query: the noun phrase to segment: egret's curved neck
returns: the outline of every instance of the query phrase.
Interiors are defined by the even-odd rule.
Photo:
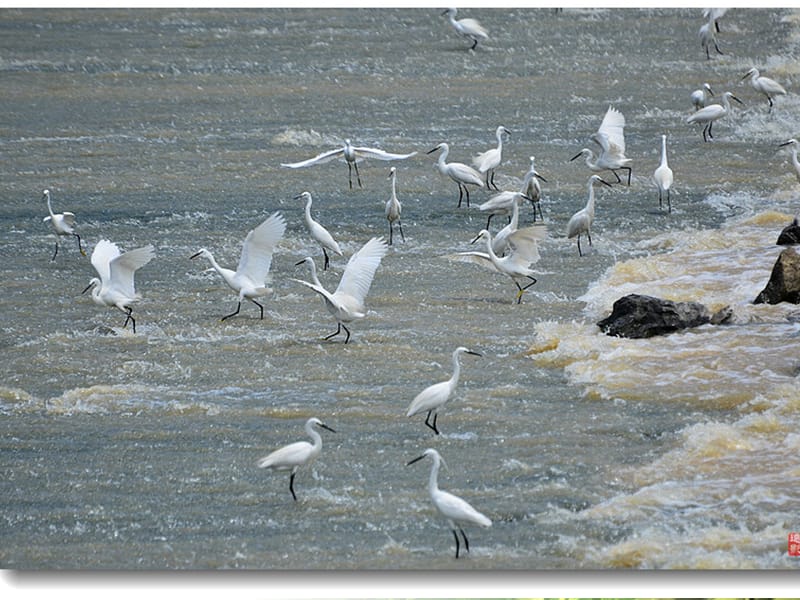
[[[460,375],[460,363],[459,358],[460,352],[455,350],[452,357],[453,368],[453,372],[452,376],[450,380],[452,386],[454,387],[457,385]],[[491,251],[491,242],[489,245]]]
[[[512,213],[510,225],[512,229],[516,229],[518,227],[519,215],[519,201],[518,197],[515,197],[512,206]]]
[[[592,215],[594,214],[595,204],[595,194],[593,185],[594,183],[593,181],[588,184],[588,198],[587,203],[585,208],[586,212]]]
[[[430,474],[429,481],[429,491],[431,495],[438,491],[438,475],[440,467],[440,457],[436,455],[432,456],[433,463]]]
[[[54,211],[53,210],[51,206],[51,199],[50,194],[47,194],[46,197],[48,210],[51,217],[55,217]],[[796,155],[796,150],[795,153]]]
[[[310,223],[312,221],[311,212],[312,198],[313,197],[309,196],[306,201],[305,208],[305,218],[307,223]]]
[[[490,259],[493,263],[497,263],[499,259],[493,250],[492,243],[491,234],[487,233],[485,237],[486,237],[487,252],[489,255]],[[458,354],[454,354],[453,358],[454,368],[454,375],[456,375],[456,380],[459,367],[457,355]],[[516,202],[516,199],[513,201]]]
[[[313,441],[313,448],[315,452],[321,451],[322,443],[322,439],[320,434],[313,428],[313,423],[310,423],[305,426],[306,431]]]
[[[446,145],[442,145],[441,148],[441,152],[438,159],[438,163],[440,167],[444,166],[448,155],[449,153],[449,147]]]
[[[396,176],[393,172],[391,179],[391,189],[392,199],[396,200],[397,199],[396,194]]]
[[[311,276],[312,281],[316,286],[321,288],[323,287],[318,277],[316,268],[315,264],[312,259],[312,261],[307,261],[309,268]]]
[[[661,164],[664,166],[668,165],[667,164],[667,150],[666,137],[662,135],[662,151]]]

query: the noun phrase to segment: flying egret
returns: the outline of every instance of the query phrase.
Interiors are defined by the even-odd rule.
[[[325,337],[325,340],[331,339],[340,333],[343,328],[346,333],[345,345],[350,340],[350,331],[344,324],[365,317],[367,313],[365,305],[365,300],[376,271],[382,259],[388,251],[388,247],[383,238],[372,238],[361,249],[351,256],[346,266],[336,291],[332,293],[328,292],[321,284],[316,274],[316,268],[312,257],[307,257],[295,264],[299,265],[306,263],[311,271],[312,282],[295,279],[291,280],[310,288],[322,296],[328,310],[336,320],[338,325],[336,332]]]
[[[320,435],[313,427],[319,427],[334,433],[336,432],[317,418],[313,417],[307,420],[304,428],[309,437],[313,439],[313,444],[306,441],[301,441],[290,444],[276,450],[259,460],[257,464],[258,468],[267,468],[279,471],[284,470],[291,470],[289,489],[294,500],[298,501],[293,487],[294,479],[299,468],[313,462],[321,452],[322,446],[322,440]]]
[[[628,171],[627,184],[630,185],[631,175],[632,170],[630,166],[632,159],[625,157],[625,150],[624,127],[626,123],[623,114],[610,105],[597,132],[589,137],[600,146],[601,150],[596,160],[594,160],[594,154],[589,148],[583,148],[580,152],[570,159],[571,161],[583,156],[586,164],[590,170],[597,172],[609,170],[615,175],[617,182],[622,182],[616,170],[623,169]]]
[[[49,216],[43,218],[43,222],[50,222],[56,234],[55,249],[50,261],[54,261],[58,252],[58,236],[74,236],[77,240],[79,250],[82,256],[86,256],[86,253],[82,247],[80,235],[74,231],[75,220],[75,216],[73,212],[54,213],[51,204],[50,190],[46,189],[43,192],[43,199],[46,199],[48,208]]]
[[[428,412],[424,423],[438,435],[440,432],[437,427],[438,412],[451,397],[456,389],[460,374],[460,365],[459,358],[462,353],[478,356],[483,356],[465,347],[457,347],[452,354],[453,374],[449,380],[434,384],[426,388],[415,397],[408,408],[406,416],[410,417],[423,412]],[[433,422],[429,421],[433,414]]]
[[[362,187],[357,165],[357,161],[369,158],[385,161],[398,160],[406,159],[416,155],[417,151],[406,154],[396,154],[373,148],[352,146],[350,139],[346,139],[343,147],[324,152],[310,159],[294,163],[282,163],[280,166],[293,169],[307,167],[312,165],[325,163],[339,157],[343,157],[348,166],[349,187],[353,190],[352,179],[352,171],[355,170],[359,187]]]
[[[595,212],[595,201],[594,184],[599,183],[611,187],[609,183],[605,181],[598,175],[592,175],[588,181],[588,199],[585,207],[574,214],[567,223],[567,238],[570,239],[577,236],[577,244],[579,252],[579,256],[583,256],[580,243],[580,236],[585,233],[591,247],[592,243],[590,230],[593,223]]]
[[[800,143],[797,139],[792,138],[785,142],[780,144],[780,146],[787,146],[791,145],[792,164],[795,172],[798,182],[800,182],[800,162],[798,159],[798,146]]]
[[[707,60],[710,60],[710,48],[712,44],[719,55],[725,54],[719,48],[716,37],[717,26],[714,18],[710,18],[700,29],[699,34],[702,49],[703,48],[707,56]]]
[[[488,31],[476,20],[471,18],[467,18],[456,20],[457,8],[449,8],[440,14],[447,15],[450,23],[457,33],[467,38],[473,42],[470,49],[474,50],[479,41],[488,39]]]
[[[134,285],[134,276],[136,271],[150,262],[155,255],[154,246],[148,245],[122,254],[117,245],[103,238],[96,245],[91,256],[91,262],[100,277],[91,279],[89,284],[82,293],[92,290],[92,298],[97,305],[115,307],[127,315],[123,327],[127,326],[129,320],[132,324],[133,333],[135,333],[136,322],[132,315],[132,309],[131,305],[142,297],[136,293]]]
[[[235,272],[219,265],[211,252],[203,248],[189,258],[193,259],[202,256],[208,259],[212,266],[222,277],[230,288],[238,294],[238,301],[237,308],[233,313],[223,316],[221,322],[238,314],[243,300],[247,299],[260,308],[260,319],[263,319],[263,306],[255,299],[272,293],[272,289],[265,286],[268,280],[272,257],[275,248],[285,233],[286,223],[281,213],[274,213],[257,227],[249,232],[244,241],[238,266]]]
[[[440,173],[444,176],[450,177],[453,181],[457,183],[459,191],[459,198],[458,207],[461,207],[462,199],[463,195],[466,194],[467,207],[469,207],[469,191],[466,185],[476,185],[482,188],[484,185],[483,178],[479,172],[466,164],[455,162],[447,163],[446,160],[449,153],[449,145],[446,143],[441,143],[426,153],[430,154],[438,150],[442,151],[437,160],[437,167]]]
[[[702,88],[693,91],[690,96],[692,103],[696,111],[704,107],[710,98],[715,95],[709,83],[703,83]]]
[[[699,110],[687,118],[687,123],[696,123],[704,125],[703,130],[703,137],[704,141],[708,141],[713,138],[711,129],[714,122],[725,116],[731,109],[730,98],[741,104],[744,104],[737,97],[730,92],[726,92],[722,97],[722,105],[718,104],[711,104]]]
[[[766,96],[771,111],[773,104],[773,98],[778,95],[786,95],[786,90],[778,83],[774,80],[764,76],[760,76],[758,69],[753,67],[743,76],[742,80],[751,77],[751,86],[758,92]]]
[[[488,150],[480,154],[473,159],[473,165],[485,178],[485,184],[488,189],[500,190],[494,182],[495,169],[500,165],[502,158],[503,136],[506,135],[511,136],[511,132],[501,125],[496,130],[497,147]]]
[[[339,245],[330,233],[319,223],[313,219],[311,215],[312,197],[310,193],[306,191],[294,197],[297,199],[305,199],[305,209],[304,216],[306,225],[311,235],[317,243],[321,246],[324,257],[324,263],[323,270],[327,270],[329,265],[329,259],[328,250],[339,256],[344,255]]]
[[[408,462],[407,466],[415,463],[429,456],[433,462],[430,475],[428,488],[431,500],[438,513],[446,519],[450,527],[456,542],[456,548],[455,559],[459,557],[460,542],[456,531],[461,533],[466,551],[469,552],[469,543],[466,535],[461,525],[477,525],[483,527],[490,527],[492,523],[490,519],[478,511],[463,499],[450,493],[440,490],[438,486],[438,474],[440,466],[444,461],[438,452],[433,449],[426,449],[422,455]]]
[[[523,292],[538,281],[529,265],[535,264],[540,258],[537,243],[546,237],[546,228],[542,225],[535,225],[523,229],[519,229],[508,236],[507,241],[510,251],[504,256],[500,257],[492,250],[492,237],[489,231],[483,228],[472,241],[473,244],[483,238],[486,242],[487,252],[461,252],[456,254],[455,258],[462,261],[475,263],[507,276],[513,281],[518,289],[516,296],[516,302],[520,305]],[[530,280],[524,287],[520,285],[519,280]]]
[[[656,169],[653,176],[658,189],[659,203],[659,207],[662,208],[662,197],[665,192],[668,205],[668,212],[671,212],[670,188],[673,182],[673,171],[668,165],[667,152],[666,135],[662,135],[661,163]]]
[[[405,240],[400,219],[402,208],[401,203],[397,197],[396,190],[396,168],[391,166],[389,178],[391,181],[391,195],[385,204],[385,215],[389,224],[389,240],[388,244],[392,246],[393,240],[393,223],[397,222],[403,242],[405,242]]]

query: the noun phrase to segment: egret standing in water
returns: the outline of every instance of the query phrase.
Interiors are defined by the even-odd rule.
[[[742,79],[751,78],[751,86],[758,92],[766,96],[769,104],[770,112],[773,106],[773,98],[778,95],[786,95],[786,90],[778,83],[774,80],[764,76],[760,76],[758,69],[753,67],[746,73]]]
[[[702,88],[696,90],[691,93],[690,97],[695,110],[698,110],[704,107],[710,98],[714,96],[714,94],[710,84],[704,82]]]
[[[313,439],[313,444],[306,441],[301,441],[293,443],[276,450],[258,461],[257,466],[261,468],[267,468],[275,470],[291,470],[289,489],[294,500],[298,501],[293,486],[295,476],[299,468],[310,464],[318,457],[322,448],[322,440],[320,435],[313,427],[319,427],[334,433],[336,432],[317,418],[312,417],[305,423],[305,432]]]
[[[446,519],[454,536],[456,545],[455,559],[459,558],[460,543],[457,531],[461,533],[466,551],[469,552],[469,541],[461,525],[475,525],[487,528],[491,526],[492,521],[461,498],[450,493],[440,490],[438,486],[438,473],[441,465],[445,462],[435,449],[426,449],[422,455],[408,462],[407,466],[415,463],[427,457],[431,458],[433,462],[430,475],[428,489],[431,500],[438,513]]]
[[[275,213],[246,235],[236,272],[219,265],[211,252],[203,248],[189,258],[193,259],[202,256],[208,259],[215,271],[220,274],[230,288],[238,294],[238,301],[237,308],[233,313],[223,316],[221,322],[238,314],[243,300],[247,299],[260,308],[260,319],[263,319],[263,305],[255,300],[273,292],[266,285],[275,248],[285,233],[286,223],[281,214]]]
[[[546,180],[534,169],[534,158],[530,157],[531,164],[529,169],[524,176],[521,187],[520,192],[508,191],[503,191],[494,195],[479,206],[479,211],[490,213],[487,219],[486,228],[488,229],[492,218],[497,215],[506,215],[511,214],[513,203],[526,199],[533,205],[534,213],[534,223],[536,220],[537,204],[541,213],[541,207],[539,204],[541,197],[541,188],[536,178],[546,182]]]
[[[141,296],[135,292],[134,277],[136,271],[150,262],[155,255],[154,248],[150,245],[126,252],[122,254],[117,245],[104,239],[98,242],[91,255],[91,262],[100,278],[92,278],[89,284],[82,293],[92,289],[92,298],[95,303],[102,306],[115,307],[127,315],[123,328],[131,321],[133,333],[136,333],[136,323],[133,317],[131,304],[139,300]]]
[[[503,136],[506,135],[511,136],[511,132],[501,125],[496,130],[497,146],[480,154],[473,159],[473,165],[485,178],[485,184],[488,189],[500,190],[494,182],[495,169],[500,165],[502,158]]]
[[[475,49],[479,41],[488,39],[488,32],[477,20],[470,18],[456,20],[457,8],[448,8],[441,15],[447,15],[450,23],[457,33],[472,41],[471,51]]]
[[[348,166],[349,186],[353,190],[352,177],[352,171],[355,170],[356,175],[359,187],[362,187],[357,164],[359,160],[370,158],[385,161],[406,159],[416,155],[416,152],[405,154],[399,154],[389,153],[379,149],[364,147],[357,147],[352,145],[350,140],[346,139],[343,147],[331,150],[320,154],[310,159],[294,163],[282,163],[280,166],[293,169],[307,167],[312,165],[326,163],[338,157],[343,157]]]
[[[623,114],[610,105],[597,132],[591,135],[590,139],[597,143],[601,149],[599,156],[594,161],[594,153],[586,147],[569,160],[575,160],[581,156],[585,157],[585,163],[590,170],[597,172],[609,170],[615,175],[618,183],[622,182],[617,172],[617,169],[628,170],[627,184],[630,186],[632,170],[630,166],[632,159],[625,157],[626,146],[624,136],[625,119]]]
[[[51,204],[50,192],[47,188],[43,192],[43,199],[46,199],[48,208],[49,216],[43,218],[43,222],[49,222],[53,228],[56,234],[55,249],[50,261],[54,261],[58,252],[58,236],[75,236],[81,255],[86,256],[86,253],[82,247],[80,235],[74,231],[75,220],[75,216],[72,212],[54,213]]]
[[[662,134],[661,164],[656,169],[653,176],[658,189],[659,207],[662,208],[662,198],[665,193],[668,206],[668,212],[671,212],[670,188],[673,182],[673,171],[668,165],[666,140],[667,136]]]
[[[319,223],[313,219],[311,215],[312,197],[310,193],[306,191],[295,197],[295,199],[304,199],[305,203],[304,216],[306,225],[313,239],[319,244],[322,249],[324,257],[324,261],[323,270],[327,270],[329,263],[329,259],[328,250],[339,256],[343,255],[340,246],[329,232]]]
[[[568,222],[567,229],[567,238],[570,239],[577,237],[577,244],[579,252],[579,256],[583,256],[580,243],[580,236],[585,233],[591,247],[592,243],[590,231],[593,223],[595,212],[595,201],[594,184],[599,183],[612,187],[598,175],[592,175],[588,181],[588,199],[585,207],[574,214]]]
[[[719,47],[716,39],[717,25],[715,20],[712,16],[700,29],[699,34],[701,45],[707,56],[707,60],[710,60],[710,48],[712,44],[719,55],[724,54]]]
[[[391,166],[389,178],[391,181],[391,194],[385,205],[385,215],[389,224],[389,240],[388,244],[392,246],[393,240],[393,223],[397,222],[403,242],[405,241],[400,218],[402,210],[402,206],[396,194],[396,168]]]
[[[787,146],[791,145],[791,158],[794,171],[797,178],[798,182],[800,182],[800,162],[798,159],[798,146],[800,143],[797,139],[792,138],[785,142],[780,144],[780,146]]]
[[[530,167],[523,180],[524,185],[522,190],[529,201],[530,201],[533,208],[533,221],[536,222],[537,207],[542,221],[544,220],[541,206],[542,190],[539,180],[546,182],[548,181],[535,170],[535,160],[532,155],[530,158]]]
[[[730,92],[726,92],[722,97],[722,105],[718,104],[711,104],[699,110],[687,118],[687,123],[697,123],[703,125],[703,138],[706,142],[713,138],[711,129],[714,122],[720,119],[730,112],[731,107],[730,102],[730,98],[741,104],[743,104],[739,99]]]
[[[453,373],[449,380],[431,385],[418,394],[409,406],[406,417],[410,417],[423,412],[428,413],[424,423],[439,436],[440,432],[437,427],[438,412],[453,394],[459,381],[460,371],[459,357],[463,353],[478,356],[482,355],[465,347],[457,347],[452,355]],[[429,420],[433,414],[433,421]]]
[[[309,288],[322,296],[328,310],[337,321],[337,331],[323,338],[328,340],[336,336],[344,329],[346,333],[345,345],[350,340],[350,331],[344,324],[366,317],[367,311],[365,305],[365,299],[368,293],[376,271],[382,259],[388,251],[388,247],[383,238],[372,238],[358,251],[349,260],[336,291],[331,293],[322,286],[317,276],[313,258],[307,257],[296,265],[306,263],[311,270],[312,282],[296,279],[292,280]]]
[[[458,185],[459,193],[458,207],[461,207],[463,194],[466,194],[467,207],[469,207],[470,201],[467,185],[475,185],[482,188],[484,184],[483,179],[480,173],[471,167],[462,163],[456,162],[446,163],[449,152],[449,145],[446,143],[441,143],[427,152],[430,154],[439,150],[442,151],[437,160],[437,167],[440,173],[444,176],[450,177]]]

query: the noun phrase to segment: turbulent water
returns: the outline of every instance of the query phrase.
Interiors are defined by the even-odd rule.
[[[696,35],[704,20],[700,9],[464,9],[488,28],[491,37],[471,52],[436,9],[292,9],[250,10],[0,10],[2,259],[0,367],[0,565],[5,568],[400,569],[796,568],[798,559],[787,555],[787,535],[798,530],[800,399],[797,383],[800,312],[794,305],[752,305],[780,251],[774,239],[797,211],[798,186],[783,141],[800,133],[798,14],[787,9],[733,9],[720,20],[720,54],[707,60]],[[494,131],[501,123],[511,131],[495,181],[504,189],[518,190],[531,155],[544,178],[542,207],[548,231],[536,269],[538,281],[516,305],[514,284],[503,276],[454,259],[487,223],[478,207],[491,193],[473,188],[470,207],[457,208],[457,186],[437,173],[431,147],[446,140],[453,160],[465,162],[495,145]],[[313,214],[338,238],[344,251],[320,277],[333,290],[350,255],[373,236],[389,235],[384,212],[390,164],[396,166],[405,243],[398,236],[375,275],[364,320],[351,324],[352,340],[322,339],[337,328],[320,298],[291,279],[309,276],[296,262],[309,255],[322,267],[322,254],[305,229],[300,191],[313,193]],[[56,212],[72,211],[89,252],[104,237],[128,250],[153,243],[157,257],[137,273],[136,334],[117,309],[100,307],[82,292],[95,272],[72,239],[61,239],[57,258],[42,192],[48,188]],[[610,339],[595,326],[619,296],[634,292],[733,308],[733,323],[645,340]],[[567,219],[586,203],[587,167],[574,157],[597,128],[610,104],[624,113],[632,184],[599,189],[592,246],[583,258],[565,234]],[[204,260],[188,258],[203,247],[233,269],[247,232],[277,210],[287,218],[287,233],[274,254],[264,320],[247,300],[235,318],[219,320],[236,308],[236,297]],[[405,464],[431,446],[447,461],[438,484],[468,501],[494,521],[490,529],[466,526],[471,552],[456,562],[449,525],[434,512],[426,490],[430,463]],[[257,469],[256,460],[281,445],[305,438],[303,423],[313,415],[330,425],[319,460],[296,474],[294,503],[286,474]],[[439,416],[440,437],[405,412],[417,392],[451,374],[451,352],[462,344],[483,355],[463,357],[458,392]],[[291,171],[280,166],[340,146],[347,137],[355,144],[418,155],[402,162],[361,161],[362,188],[349,189],[347,167],[342,160]],[[744,101],[714,127],[714,142],[704,143],[700,129],[685,122],[692,109],[688,94],[705,82]],[[666,133],[674,182],[671,213],[660,209],[651,176],[660,161],[660,135]],[[741,76],[754,65],[789,89],[772,111]],[[524,205],[523,225],[534,218]]]

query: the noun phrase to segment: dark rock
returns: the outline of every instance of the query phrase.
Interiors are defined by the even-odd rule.
[[[608,335],[629,338],[644,338],[671,333],[683,329],[710,323],[712,318],[710,311],[702,304],[694,302],[675,302],[645,295],[631,294],[618,299],[614,304],[611,315],[596,324]],[[731,317],[724,309],[717,314],[720,323]]]
[[[784,228],[781,232],[776,243],[778,245],[791,245],[800,244],[800,225],[796,216],[792,223]]]
[[[781,302],[800,303],[800,257],[794,248],[790,247],[783,250],[779,256],[774,266],[768,283],[755,299],[753,304],[776,304]]]

